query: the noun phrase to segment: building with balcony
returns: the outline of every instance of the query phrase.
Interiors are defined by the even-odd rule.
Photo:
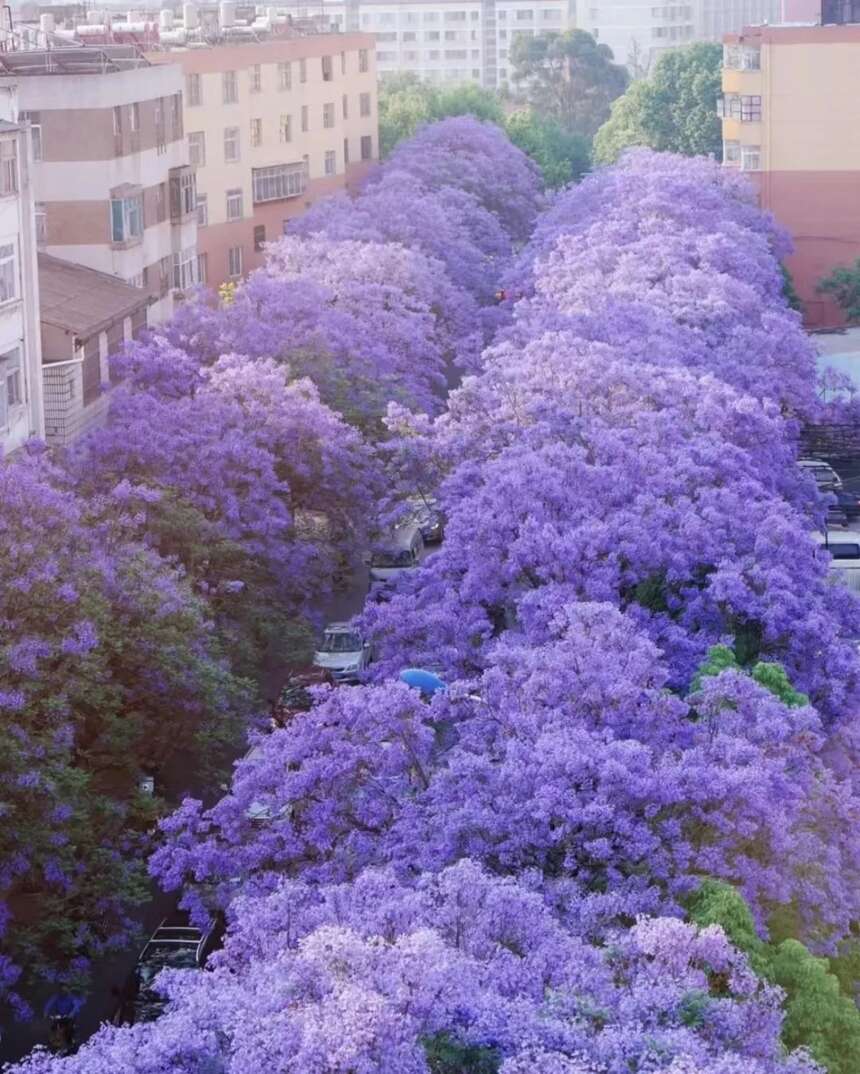
[[[293,33],[283,22],[284,32],[260,30],[245,36],[236,33],[235,22],[193,48],[162,43],[162,51],[148,54],[153,64],[179,65],[184,76],[183,118],[190,162],[196,178],[197,261],[183,266],[183,272],[213,286],[240,278],[263,262],[264,244],[281,236],[290,219],[306,210],[314,201],[357,182],[378,158],[377,77],[373,36],[359,33]]]
[[[44,34],[48,47],[34,47],[30,36],[11,39],[14,47],[0,53],[0,87],[16,86],[20,121],[30,124],[38,249],[50,255],[112,275],[145,292],[151,301],[150,320],[157,321],[171,315],[175,291],[192,282],[186,266],[196,266],[196,210],[193,172],[188,162],[182,107],[183,73],[177,65],[149,63],[134,45],[88,44]]]
[[[401,0],[341,0],[314,7],[299,3],[287,7],[294,17],[300,18],[312,11],[322,10],[333,27],[348,32],[361,31],[375,35],[376,59],[380,78],[403,72],[411,72],[425,80],[445,84],[476,83],[490,89],[498,88],[510,82],[509,48],[516,35],[532,35],[547,31],[563,32],[573,27],[572,0]]]
[[[39,290],[36,263],[36,244],[29,131],[14,121],[18,107],[14,87],[8,86],[0,94],[0,455],[9,455],[18,449],[30,436],[44,436],[40,339],[39,330]]]
[[[796,251],[787,261],[809,325],[821,328],[841,323],[841,313],[828,297],[816,293],[817,284],[837,266],[851,264],[860,255],[860,23],[825,25],[789,25],[748,28],[725,39],[720,113],[722,117],[724,165],[748,172],[759,191],[760,202],[791,234]],[[824,18],[844,15],[846,5],[842,2],[833,13],[825,4]]]

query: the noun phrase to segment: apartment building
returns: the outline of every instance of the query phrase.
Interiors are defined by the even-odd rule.
[[[358,180],[378,158],[377,76],[373,36],[360,33],[273,34],[269,39],[237,39],[231,24],[222,28],[222,39],[196,48],[173,48],[149,55],[153,63],[179,64],[185,79],[184,120],[190,161],[196,174],[197,276],[212,287],[239,278],[262,263],[264,244],[281,236],[289,219],[305,211],[317,199],[337,191]]]
[[[6,456],[18,449],[30,436],[44,436],[40,339],[38,318],[39,302],[31,163],[28,130],[14,121],[18,110],[14,86],[7,86],[0,94],[0,454]]]
[[[532,35],[547,31],[562,32],[572,27],[572,0],[386,0],[343,0],[324,4],[322,8],[334,27],[348,32],[363,31],[374,35],[376,42],[376,59],[380,78],[399,72],[411,72],[426,80],[452,84],[472,82],[494,90],[510,82],[509,51],[511,43],[517,35]],[[298,18],[316,9],[297,3],[288,9]]]
[[[17,85],[19,118],[29,124],[32,139],[37,243],[42,252],[116,277],[145,292],[151,300],[149,319],[156,322],[171,315],[175,291],[194,282],[196,267],[196,205],[193,170],[189,167],[182,109],[183,73],[177,65],[149,63],[134,45],[62,43],[50,48],[19,48],[0,53],[0,87]]]
[[[760,191],[760,201],[792,235],[796,252],[787,260],[810,327],[828,327],[842,322],[840,311],[830,300],[816,292],[816,285],[838,265],[848,265],[860,257],[860,7],[860,0],[828,0],[818,9],[824,25],[791,25],[749,28],[724,40],[723,96],[719,109],[723,120],[724,164],[748,172]]]
[[[782,0],[688,0],[656,3],[652,0],[576,0],[576,25],[594,34],[597,39],[610,47],[617,62],[625,63],[640,72],[647,71],[660,54],[670,48],[701,41],[721,41],[724,34],[738,30],[747,25],[779,21]]]

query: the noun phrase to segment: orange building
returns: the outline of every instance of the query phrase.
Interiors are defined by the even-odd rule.
[[[724,165],[750,172],[760,191],[760,201],[792,235],[796,251],[788,263],[810,327],[827,327],[842,323],[841,312],[830,299],[816,292],[817,283],[837,266],[853,263],[860,255],[860,24],[809,25],[759,26],[724,38],[723,96],[719,109],[723,121]],[[824,2],[824,18],[844,18],[845,5]]]

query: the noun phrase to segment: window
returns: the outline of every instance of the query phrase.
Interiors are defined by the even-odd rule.
[[[182,94],[173,94],[171,98],[171,140],[177,140],[183,137]]]
[[[261,252],[266,240],[265,225],[259,225],[254,227],[253,233],[254,247],[255,252]]]
[[[349,164],[349,142],[348,138],[343,138],[343,149],[344,163],[345,169]]]
[[[333,57],[330,55],[321,56],[322,74],[323,81],[333,81]]]
[[[155,220],[159,223],[166,220],[167,212],[167,208],[164,183],[159,183],[155,188]]]
[[[208,256],[205,252],[197,255],[197,279],[200,284],[206,284],[208,281]]]
[[[262,168],[252,169],[252,180],[253,202],[257,204],[297,196],[303,193],[307,185],[307,170],[304,163],[288,163]]]
[[[324,174],[328,176],[336,174],[336,153],[333,149],[325,152],[324,163]]]
[[[333,101],[332,103],[323,104],[323,128],[330,128],[334,127],[335,121],[335,107]]]
[[[740,99],[741,104],[740,113],[741,122],[756,122],[761,121],[761,95],[743,95]]]
[[[0,303],[12,301],[18,297],[18,272],[16,248],[14,244],[0,245]]]
[[[252,147],[257,147],[261,146],[263,138],[262,118],[252,118],[250,122],[250,143]]]
[[[373,148],[372,135],[365,135],[361,137],[360,143],[361,159],[364,161],[372,159]]]
[[[291,71],[291,62],[279,62],[277,66],[278,68],[278,86],[279,90],[283,91],[291,89],[292,84]]]
[[[444,13],[444,21],[448,23],[459,22],[465,22],[467,16],[465,11],[449,11]]]
[[[222,100],[225,105],[238,102],[238,88],[236,70],[226,71],[222,73]]]
[[[346,55],[345,51],[340,51],[340,68],[341,74],[346,74]]]
[[[417,40],[417,34],[413,31],[409,31],[402,34],[402,40],[405,42],[413,42]]]
[[[343,94],[342,99],[342,116],[344,120],[348,119],[348,96],[345,94]]]
[[[308,125],[308,118],[309,114],[307,105],[303,105],[301,108],[301,128],[302,132],[307,132],[309,128]]]
[[[184,166],[177,168],[170,169],[169,177],[170,189],[170,205],[171,219],[175,222],[188,218],[195,212],[196,204],[196,187],[194,173],[190,167]]]
[[[241,246],[235,246],[228,249],[228,276],[233,279],[241,277],[243,269],[243,252]]]
[[[299,59],[299,79],[300,83],[305,83],[307,80],[307,65],[305,59]]]
[[[30,133],[33,157],[34,161],[41,161],[43,148],[42,143],[42,130],[39,112],[24,112],[19,113],[21,121],[30,123]]]
[[[47,241],[47,213],[45,207],[45,203],[35,203],[34,210],[36,238],[37,244],[45,244]]]
[[[129,196],[111,199],[111,235],[113,243],[128,243],[142,236],[144,227],[143,220],[143,199],[141,193]]]
[[[359,73],[366,73],[369,69],[369,58],[367,49],[359,49]]]
[[[736,140],[727,140],[723,142],[723,165],[736,165],[740,163],[741,157],[741,151],[740,142]]]
[[[198,227],[204,227],[208,225],[208,199],[207,195],[197,193],[196,207],[197,223]]]
[[[516,11],[516,21],[532,21],[534,17],[534,12],[530,9],[522,9]]]
[[[224,129],[224,156],[225,162],[237,162],[240,158],[240,139],[238,126]]]
[[[433,42],[438,42],[441,36],[440,31],[427,31],[424,36],[426,41]]]
[[[249,91],[252,93],[260,93],[262,88],[261,71],[261,64],[254,64],[249,69]]]
[[[173,288],[184,291],[194,286],[197,281],[196,273],[197,261],[197,254],[194,248],[173,253]]]
[[[206,161],[205,142],[205,132],[200,131],[188,133],[188,141],[189,161],[192,166],[196,167],[200,167],[204,166]]]
[[[365,117],[371,115],[371,96],[369,92],[360,93],[360,116]]]
[[[133,132],[140,132],[140,108],[139,103],[133,102],[130,107],[130,130]]]
[[[291,115],[281,115],[279,127],[280,142],[285,144],[291,142],[292,138],[291,119]]]
[[[745,171],[756,171],[760,170],[760,146],[755,146],[745,145],[741,147],[741,168]]]
[[[8,409],[14,406],[21,405],[24,401],[21,373],[20,348],[16,348],[0,356],[0,426],[6,426],[8,422]]]
[[[202,86],[200,74],[188,74],[186,77],[186,104],[190,107],[196,107],[201,105],[202,101]]]
[[[17,157],[17,146],[13,137],[0,142],[0,195],[8,195],[16,193],[18,188]]]
[[[234,189],[226,191],[226,216],[228,221],[240,219],[243,217],[243,194],[241,189]]]
[[[154,104],[154,123],[156,132],[157,154],[163,154],[166,150],[166,139],[163,101],[160,97]]]
[[[123,125],[122,116],[123,110],[122,106],[113,106],[113,132],[115,136],[121,138],[123,131]]]

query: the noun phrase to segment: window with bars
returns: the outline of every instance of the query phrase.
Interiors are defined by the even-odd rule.
[[[17,146],[15,138],[7,138],[0,141],[0,197],[17,193],[18,188]]]
[[[205,139],[205,132],[199,131],[188,133],[188,143],[189,161],[192,166],[197,167],[203,167],[206,162]]]
[[[250,122],[250,143],[252,147],[261,147],[263,138],[262,136],[263,127],[261,118],[252,118]]]
[[[222,72],[222,102],[225,104],[237,103],[238,99],[238,88],[237,75],[235,70]]]
[[[225,162],[237,162],[240,158],[240,134],[238,126],[224,129],[224,156]]]
[[[201,75],[197,73],[193,73],[186,76],[186,105],[190,107],[196,107],[202,105],[202,84]]]
[[[292,84],[291,71],[291,62],[278,62],[278,82],[279,90],[283,91],[291,89]]]
[[[258,204],[298,196],[304,192],[307,186],[307,169],[304,163],[295,162],[262,168],[252,169],[252,183],[253,203]]]
[[[249,89],[251,93],[259,93],[262,89],[262,85],[261,64],[254,64],[249,69]]]
[[[226,217],[228,221],[240,219],[243,217],[243,194],[241,189],[233,189],[226,192]]]

